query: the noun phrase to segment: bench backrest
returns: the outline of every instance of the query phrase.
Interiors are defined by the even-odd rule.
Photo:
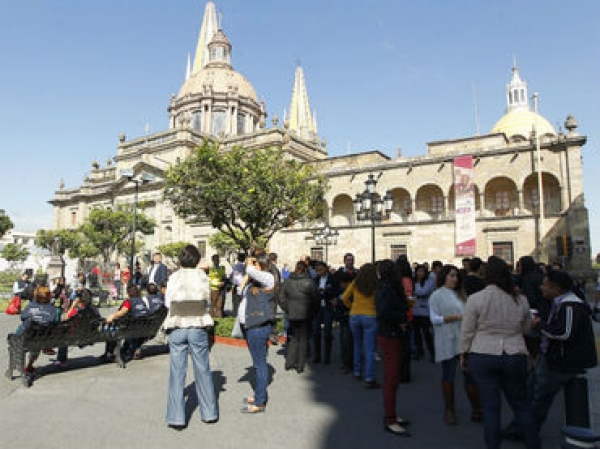
[[[125,317],[108,326],[103,318],[98,316],[90,310],[84,310],[74,317],[66,321],[44,325],[34,323],[21,335],[13,338],[18,341],[23,348],[29,350],[39,350],[54,347],[82,345],[86,345],[98,342],[114,341],[125,338],[154,337],[167,315],[167,309],[162,307],[150,315],[136,318]]]

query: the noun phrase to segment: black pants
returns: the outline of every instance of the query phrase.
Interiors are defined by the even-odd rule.
[[[303,369],[305,365],[310,333],[311,333],[311,320],[308,319],[304,320],[289,320],[289,326],[290,332],[288,333],[289,339],[285,360],[285,365],[288,369],[295,366],[298,369]]]
[[[434,353],[434,347],[432,331],[432,325],[429,317],[425,316],[413,316],[413,326],[416,346],[418,351],[419,355],[422,355],[424,351],[423,348],[423,338],[431,357]]]

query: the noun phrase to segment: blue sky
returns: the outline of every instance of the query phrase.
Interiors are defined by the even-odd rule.
[[[285,2],[273,0],[216,0],[223,27],[233,46],[232,62],[235,69],[245,75],[266,102],[269,120],[289,106],[295,66],[299,60],[304,68],[312,108],[317,111],[320,135],[327,140],[330,156],[376,149],[394,157],[400,145],[404,156],[425,155],[427,142],[475,135],[474,91],[476,91],[481,133],[489,132],[505,110],[505,85],[509,82],[513,53],[531,93],[540,93],[539,111],[557,128],[573,113],[589,143],[583,149],[586,203],[590,211],[593,253],[600,252],[600,186],[598,144],[600,129],[600,3],[596,0],[542,1],[420,0],[309,0]],[[187,53],[194,53],[205,0],[114,0],[92,1],[70,0],[3,1],[0,9],[0,154],[5,175],[0,178],[0,208],[4,208],[20,231],[52,226],[52,208],[48,203],[62,178],[68,189],[79,186],[96,158],[102,165],[115,154],[120,132],[131,138],[143,135],[148,121],[151,133],[167,129],[169,95],[178,91],[184,79]]]

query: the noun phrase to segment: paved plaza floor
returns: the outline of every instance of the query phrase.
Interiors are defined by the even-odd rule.
[[[426,361],[413,362],[413,382],[399,387],[398,408],[401,416],[411,419],[412,439],[399,438],[383,431],[381,390],[368,390],[350,376],[340,373],[337,353],[331,365],[311,365],[303,375],[283,370],[282,346],[270,347],[268,359],[272,374],[267,413],[256,415],[241,415],[242,398],[252,393],[250,383],[252,379],[251,360],[247,349],[219,344],[214,346],[211,355],[211,364],[220,410],[220,421],[210,426],[200,421],[194,393],[187,396],[189,426],[180,432],[168,428],[164,420],[170,359],[164,345],[149,342],[144,359],[131,362],[126,369],[119,369],[115,364],[99,365],[95,358],[103,352],[103,345],[69,350],[70,363],[66,370],[48,366],[53,357],[42,355],[38,361],[41,375],[30,389],[23,387],[20,379],[0,380],[0,447],[5,448],[169,448],[227,448],[346,449],[377,448],[466,449],[483,447],[482,426],[469,420],[470,410],[459,373],[456,392],[459,426],[450,427],[443,424],[439,366]],[[559,448],[559,430],[564,420],[562,397],[558,397],[542,433],[545,448]],[[18,318],[0,314],[0,334],[5,335],[17,328]],[[597,401],[591,397],[596,429],[599,422]],[[5,346],[0,352],[3,372],[7,365],[7,351]],[[505,442],[503,449],[525,447],[518,443]],[[594,397],[600,396],[597,382],[591,382]],[[188,375],[188,393],[193,380],[190,365]],[[504,423],[512,415],[504,405]],[[381,382],[381,363],[377,362],[378,378]],[[599,375],[596,368],[590,375],[597,380]]]

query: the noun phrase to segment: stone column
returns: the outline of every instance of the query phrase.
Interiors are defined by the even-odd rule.
[[[484,191],[480,191],[479,193],[480,207],[480,216],[484,216],[486,215],[485,208],[485,193]]]
[[[525,210],[524,205],[524,198],[523,191],[524,190],[520,189],[518,191],[517,189],[518,200],[518,204],[519,214],[524,214]]]
[[[444,217],[448,217],[450,216],[449,205],[449,199],[448,195],[444,195],[443,197],[444,213],[442,214]]]

